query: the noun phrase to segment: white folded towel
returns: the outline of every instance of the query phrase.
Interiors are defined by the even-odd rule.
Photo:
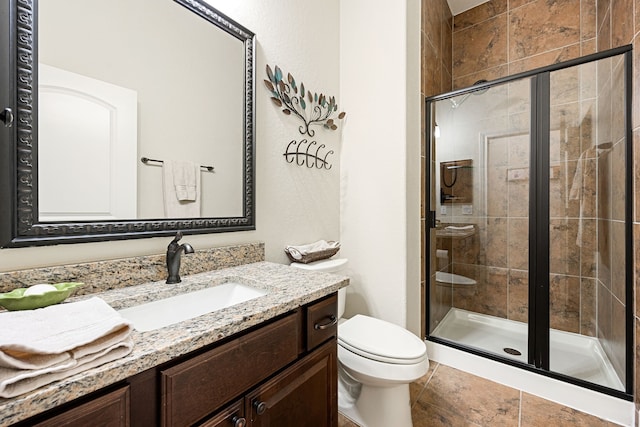
[[[201,190],[201,179],[199,166],[193,162],[166,160],[163,163],[163,188],[165,215],[168,218],[189,218],[200,217],[201,202],[200,198]]]
[[[329,249],[334,249],[340,247],[340,242],[334,241],[329,242],[325,240],[321,240],[310,244],[297,246],[286,246],[285,249],[294,259],[299,260],[305,255]]]
[[[469,230],[474,229],[474,225],[468,225],[464,226],[446,226],[445,229],[447,230],[458,231]]]
[[[3,328],[0,337],[0,397],[12,397],[32,390],[45,384],[122,357],[130,352],[133,344],[130,337],[132,329],[131,324],[101,299],[95,297],[83,301],[49,306],[41,309],[0,313],[0,324]]]
[[[0,368],[0,397],[7,398],[11,398],[36,389],[52,382],[66,378],[73,375],[118,359],[123,357],[131,352],[133,345],[131,338],[129,338],[124,341],[105,349],[101,352],[93,357],[89,357],[79,360],[71,359],[67,364],[40,369],[24,370]]]

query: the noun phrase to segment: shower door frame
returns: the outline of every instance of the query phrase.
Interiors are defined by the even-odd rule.
[[[477,84],[471,87],[425,98],[425,153],[427,169],[424,182],[425,202],[428,206],[426,214],[425,262],[427,266],[425,300],[425,339],[497,361],[521,368],[632,402],[634,385],[633,316],[633,158],[632,109],[632,44],[620,47],[487,82]],[[434,126],[431,105],[436,102],[488,89],[494,86],[527,78],[531,80],[531,93],[529,223],[528,364],[473,347],[430,335],[430,313],[431,277],[436,268],[432,263],[431,233],[436,227],[436,212],[432,210],[432,149],[436,138],[432,138]],[[625,347],[625,392],[556,372],[550,371],[550,298],[550,239],[549,235],[550,215],[549,187],[550,177],[550,76],[552,72],[624,54],[625,139]]]

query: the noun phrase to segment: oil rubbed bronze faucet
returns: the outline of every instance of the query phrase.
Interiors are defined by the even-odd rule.
[[[192,246],[188,243],[180,244],[178,242],[183,236],[182,232],[178,231],[174,239],[170,243],[167,248],[166,259],[168,273],[167,284],[181,283],[181,279],[179,273],[180,267],[181,253],[183,250],[185,254],[193,253],[195,252]]]

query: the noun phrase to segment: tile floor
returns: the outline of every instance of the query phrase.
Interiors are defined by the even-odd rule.
[[[441,364],[430,362],[430,369],[426,375],[410,385],[412,412],[414,427],[441,426],[484,426],[488,427],[503,426],[526,427],[551,426],[557,427],[568,426],[616,426],[618,425],[535,396]],[[358,427],[340,414],[338,423],[339,427]]]

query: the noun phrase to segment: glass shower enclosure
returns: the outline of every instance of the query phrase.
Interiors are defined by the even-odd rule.
[[[426,198],[429,208],[426,250],[428,257],[427,327],[428,339],[623,398],[632,396],[632,253],[631,222],[632,142],[630,129],[631,93],[631,48],[627,46],[594,55],[428,98],[426,102],[427,155]]]

